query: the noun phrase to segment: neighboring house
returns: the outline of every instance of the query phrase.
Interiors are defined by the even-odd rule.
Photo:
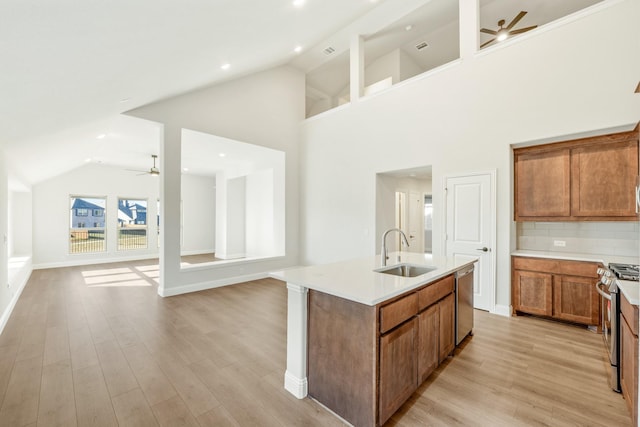
[[[135,225],[146,225],[147,217],[147,207],[131,201],[123,200],[119,200],[118,207],[118,226]]]
[[[105,208],[80,198],[76,198],[72,207],[72,211],[71,228],[103,228],[105,225],[105,218],[104,214]]]

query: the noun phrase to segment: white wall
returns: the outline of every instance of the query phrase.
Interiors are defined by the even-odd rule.
[[[32,192],[25,192],[9,191],[9,223],[8,227],[9,243],[9,256],[20,255],[31,255],[32,251]]]
[[[347,107],[309,119],[303,125],[302,169],[304,186],[301,191],[302,237],[303,263],[314,264],[374,254],[378,237],[371,232],[375,227],[376,172],[404,169],[429,164],[433,165],[434,226],[434,254],[443,254],[442,234],[443,176],[473,171],[497,169],[497,304],[507,308],[510,303],[510,251],[515,248],[515,226],[512,220],[511,144],[546,139],[557,139],[635,123],[640,119],[640,97],[633,93],[640,75],[640,25],[640,1],[625,0],[562,25],[526,34],[495,48],[465,57],[453,65],[415,78],[377,96],[353,102]],[[463,35],[462,41],[474,40],[476,36]]]
[[[400,49],[396,49],[376,59],[366,66],[365,73],[364,85],[368,86],[386,78],[392,77],[392,83],[394,84],[400,81]]]
[[[183,174],[181,187],[182,195],[182,206],[183,242],[181,253],[187,255],[210,253],[215,252],[216,226],[216,177],[211,177],[187,174]]]
[[[277,253],[277,249],[274,222],[275,215],[274,174],[273,169],[264,169],[247,175],[246,180],[246,248],[247,256],[264,256]]]
[[[403,49],[399,49],[399,60],[400,64],[399,69],[399,81],[403,81],[407,79],[415,76],[425,71],[422,67],[414,61],[412,57],[407,54]]]
[[[161,190],[165,201],[163,231],[165,242],[160,258],[162,276],[159,291],[160,295],[169,295],[197,290],[263,276],[270,271],[298,264],[299,215],[298,211],[299,183],[299,124],[304,118],[305,108],[304,103],[305,91],[304,74],[287,66],[272,69],[235,80],[182,95],[128,112],[128,114],[165,124],[160,160],[163,172]],[[286,202],[283,225],[286,229],[285,256],[246,263],[238,262],[217,264],[190,269],[180,268],[179,259],[179,235],[171,228],[179,225],[180,173],[180,144],[182,128],[193,130],[284,151],[286,156],[285,180]]]
[[[135,173],[122,169],[96,164],[89,164],[33,186],[33,258],[34,268],[44,268],[133,259],[157,257],[156,218],[159,183],[157,177],[146,175],[139,176]],[[106,212],[106,224],[107,248],[106,252],[90,254],[69,254],[69,222],[70,196],[84,196],[107,197]],[[147,200],[148,234],[148,249],[141,249],[122,251],[117,250],[117,209],[119,197]]]
[[[1,333],[8,316],[8,310],[12,297],[11,290],[7,287],[8,279],[8,245],[4,238],[8,233],[8,176],[8,168],[6,163],[4,150],[0,148],[0,331]]]
[[[247,199],[246,190],[246,176],[241,176],[226,180],[226,202],[223,208],[226,212],[227,221],[225,230],[226,236],[226,244],[223,248],[218,248],[218,257],[224,259],[242,258],[246,256],[246,203]]]

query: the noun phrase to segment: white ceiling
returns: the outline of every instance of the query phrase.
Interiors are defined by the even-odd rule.
[[[3,0],[0,5],[0,144],[6,151],[11,168],[23,182],[36,183],[84,164],[88,160],[126,168],[149,169],[150,155],[158,151],[158,125],[119,114],[143,105],[187,91],[286,63],[310,72],[329,60],[321,51],[327,46],[334,46],[338,54],[347,50],[351,34],[361,34],[380,50],[390,49],[383,40],[398,44],[398,29],[404,27],[411,12],[423,10],[427,25],[415,29],[432,33],[438,22],[450,21],[451,9],[445,5],[456,0],[307,0],[302,8],[293,7],[292,0],[134,0],[59,0],[52,2],[29,0]],[[526,20],[553,14],[561,8],[566,14],[592,4],[598,0],[480,0],[483,11],[481,26],[487,26],[501,18],[509,19],[525,6],[531,8]],[[414,30],[405,42],[409,46],[423,34]],[[302,54],[295,54],[292,49],[298,45],[303,47]],[[225,62],[231,65],[226,71],[220,68]]]

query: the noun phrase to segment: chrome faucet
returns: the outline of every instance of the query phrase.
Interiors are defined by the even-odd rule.
[[[399,232],[401,236],[403,241],[402,243],[409,247],[408,239],[405,234],[401,229],[397,228],[393,228],[385,231],[382,236],[381,253],[381,266],[386,266],[386,260],[388,259],[387,255],[386,242],[386,238],[389,233],[393,231]]]

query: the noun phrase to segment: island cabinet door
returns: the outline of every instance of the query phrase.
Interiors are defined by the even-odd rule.
[[[380,362],[379,385],[379,425],[384,424],[411,395],[417,388],[417,332],[418,326],[417,316],[380,337]]]
[[[422,312],[418,317],[418,383],[420,384],[426,380],[435,370],[439,363],[439,328],[440,312],[438,304],[434,304]]]
[[[446,357],[453,352],[455,345],[455,299],[454,294],[451,294],[438,303],[439,309],[439,363],[442,363]]]

